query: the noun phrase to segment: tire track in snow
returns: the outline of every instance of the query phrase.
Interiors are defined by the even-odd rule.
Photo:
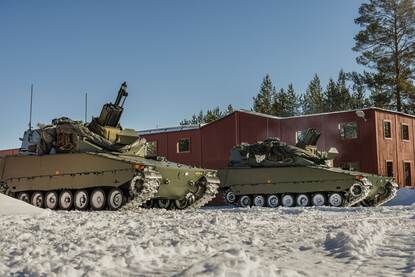
[[[402,228],[390,228],[384,233],[384,238],[377,243],[375,252],[371,256],[367,256],[364,263],[363,263],[354,271],[359,274],[378,276],[415,276],[415,243],[413,239],[415,235],[415,229],[414,218],[412,217],[404,221],[400,219],[391,223],[397,226],[402,226]],[[388,260],[388,264],[385,264],[384,260]]]

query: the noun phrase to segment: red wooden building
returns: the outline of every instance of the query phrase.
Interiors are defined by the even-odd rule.
[[[225,117],[209,124],[201,126],[191,126],[148,130],[140,132],[153,146],[158,155],[163,156],[172,161],[206,168],[219,169],[227,166],[229,152],[232,147],[243,142],[253,143],[268,137],[277,137],[291,144],[295,144],[299,132],[308,128],[315,128],[320,130],[322,134],[318,143],[319,149],[326,150],[335,146],[340,153],[334,162],[335,166],[383,175],[395,176],[400,186],[414,186],[415,134],[415,117],[410,115],[376,108],[369,108],[356,111],[348,111],[289,117],[282,118],[244,110],[236,111]]]

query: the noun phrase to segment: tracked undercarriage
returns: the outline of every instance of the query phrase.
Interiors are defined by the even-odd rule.
[[[99,117],[93,119],[91,123],[85,124],[65,118],[54,119],[51,125],[41,126],[37,129],[30,129],[25,132],[21,149],[18,155],[8,156],[0,160],[0,193],[4,193],[39,207],[67,210],[75,209],[79,210],[130,209],[145,207],[173,209],[199,208],[213,198],[217,192],[219,181],[214,171],[168,162],[164,158],[148,153],[148,143],[133,130],[121,128],[119,124],[124,102],[127,95],[125,82],[120,89],[115,103],[105,104]]]

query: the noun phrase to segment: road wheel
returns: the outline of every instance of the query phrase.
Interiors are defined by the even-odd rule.
[[[279,199],[277,195],[269,195],[267,198],[267,206],[271,208],[275,208],[278,207],[279,203]]]
[[[120,189],[116,188],[115,188],[111,190],[108,195],[108,206],[110,210],[118,210],[123,204],[123,193]]]
[[[106,200],[105,192],[101,189],[96,189],[94,190],[93,190],[90,196],[90,205],[92,210],[97,210],[95,211],[102,210],[105,208]]]
[[[315,194],[314,194],[312,198],[312,205],[315,206],[324,206],[326,201],[325,196],[323,194],[319,193]]]
[[[171,206],[172,205],[171,200],[167,199],[158,199],[157,202],[159,208],[165,209],[169,209]]]
[[[308,206],[310,203],[310,199],[308,195],[304,194],[299,194],[296,199],[296,202],[297,206],[304,207]]]
[[[341,194],[337,193],[334,193],[330,194],[328,201],[330,205],[336,207],[340,207],[342,205],[343,201],[343,196],[342,198]]]
[[[89,202],[89,196],[87,191],[85,190],[78,190],[75,192],[74,199],[74,203],[75,209],[79,210],[83,210],[87,209]]]
[[[74,199],[73,200],[73,195],[71,191],[69,190],[64,190],[60,193],[59,200],[59,207],[63,210],[69,210],[72,208]]]
[[[225,198],[226,202],[230,204],[234,203],[236,200],[236,196],[232,191],[228,191],[227,193],[226,191]]]
[[[45,204],[46,208],[53,210],[56,210],[58,207],[58,196],[57,192],[53,191],[49,191],[51,192],[47,192],[45,198]]]
[[[253,202],[254,206],[261,207],[263,207],[265,204],[265,199],[262,195],[258,195],[254,197]]]
[[[293,195],[289,194],[287,194],[282,197],[282,205],[285,207],[293,207],[295,203]]]
[[[251,198],[249,196],[245,195],[243,196],[241,196],[239,200],[239,205],[242,207],[247,207],[251,206]]]
[[[42,208],[44,207],[44,194],[41,192],[34,192],[32,195],[31,199],[31,203],[32,205],[37,207]]]
[[[185,198],[180,200],[175,200],[174,203],[176,208],[179,209],[184,209],[188,207],[188,199]]]
[[[30,203],[30,194],[27,192],[20,192],[18,195],[18,199],[27,203]]]

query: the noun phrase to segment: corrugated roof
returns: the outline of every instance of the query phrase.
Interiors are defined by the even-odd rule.
[[[146,130],[138,131],[138,134],[141,135],[146,135],[160,133],[170,132],[183,131],[199,129],[201,127],[198,125],[182,125],[180,126],[176,126],[163,128],[159,128]]]

